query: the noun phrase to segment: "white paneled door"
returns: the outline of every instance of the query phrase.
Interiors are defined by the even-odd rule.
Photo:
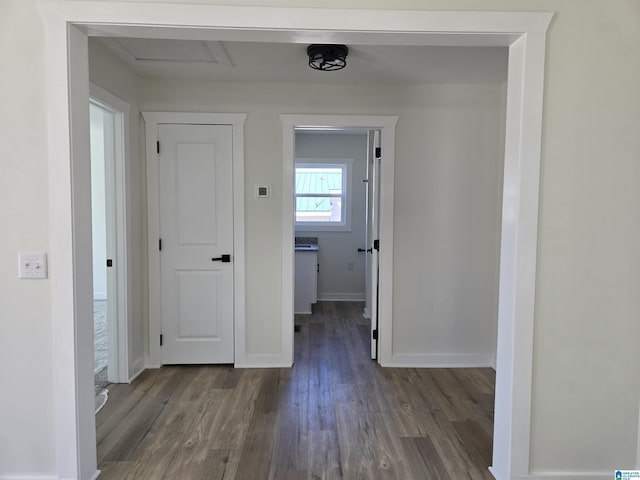
[[[158,126],[159,151],[160,263],[162,344],[162,364],[234,363],[233,274],[232,126],[224,125],[162,124]]]

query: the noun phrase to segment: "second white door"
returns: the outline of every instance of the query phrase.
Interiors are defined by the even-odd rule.
[[[233,266],[232,127],[227,125],[189,125],[163,124],[158,127],[159,150],[158,154],[160,179],[159,186],[160,225],[162,358],[162,364],[217,363],[234,363]]]

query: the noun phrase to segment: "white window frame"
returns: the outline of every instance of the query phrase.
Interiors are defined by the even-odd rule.
[[[302,167],[318,167],[343,168],[343,181],[341,222],[299,222],[295,220],[296,209],[295,207],[297,196],[294,184],[294,220],[295,230],[308,232],[322,231],[351,232],[352,204],[352,194],[353,186],[352,182],[353,158],[296,158],[295,163],[295,168]],[[314,197],[325,195],[313,195]]]

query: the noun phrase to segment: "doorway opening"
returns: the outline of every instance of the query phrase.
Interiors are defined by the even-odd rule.
[[[95,470],[95,452],[88,441],[94,422],[87,414],[84,367],[89,354],[82,346],[88,334],[76,319],[85,317],[90,307],[83,301],[92,270],[84,261],[74,262],[74,256],[90,249],[90,233],[82,228],[88,194],[83,185],[87,180],[86,156],[82,155],[88,134],[84,114],[88,93],[83,85],[86,75],[86,32],[81,24],[126,30],[132,18],[148,25],[167,26],[162,35],[179,33],[178,23],[193,31],[200,27],[241,36],[260,31],[260,36],[293,34],[297,41],[331,37],[335,29],[332,15],[317,16],[317,12],[303,9],[278,9],[279,15],[258,14],[254,9],[228,8],[222,12],[215,6],[193,6],[186,10],[168,10],[162,6],[147,15],[136,4],[126,5],[116,12],[65,4],[46,11],[47,33],[47,56],[49,60],[48,107],[52,194],[51,209],[59,220],[52,227],[52,267],[57,272],[52,287],[52,314],[56,341],[54,369],[58,379],[55,390],[57,423],[56,438],[59,475],[89,477]],[[342,30],[337,31],[346,42],[361,32],[382,43],[406,40],[409,36],[419,44],[436,41],[448,44],[486,42],[509,47],[509,86],[507,94],[507,137],[505,159],[505,209],[511,215],[503,220],[503,246],[500,277],[500,311],[498,356],[499,372],[496,389],[496,418],[492,472],[498,479],[528,474],[530,430],[531,394],[538,188],[545,38],[551,14],[517,12],[396,12],[354,11],[343,16]],[[281,358],[291,358],[291,318],[286,314],[293,302],[291,287],[286,282],[293,274],[293,227],[285,225],[283,252],[283,338]],[[380,264],[381,318],[384,322],[386,290],[384,281],[387,266],[383,255]],[[381,244],[385,235],[385,176],[382,180]],[[284,212],[292,212],[292,198],[283,193]],[[215,27],[206,23],[212,14],[218,19]],[[293,145],[283,144],[285,152],[291,152]],[[381,354],[385,353],[385,339],[382,335]],[[285,170],[292,176],[292,166],[285,166]]]
[[[113,164],[113,133],[114,121],[112,113],[96,104],[91,102],[90,109],[91,180],[92,204],[92,245],[93,267],[93,309],[94,331],[94,371],[96,396],[108,386],[108,376],[109,364],[108,360],[110,332],[108,327],[114,314],[113,307],[113,289],[109,288],[113,277],[108,273],[113,261],[106,243],[112,243],[110,238],[112,231],[108,226],[112,217],[111,195],[107,195],[106,185],[112,176],[107,174]],[[115,366],[111,362],[111,370]]]
[[[89,108],[91,179],[92,268],[93,276],[93,317],[94,375],[97,411],[106,401],[108,384],[128,382],[127,331],[127,301],[126,282],[127,278],[125,204],[124,193],[125,131],[127,104],[92,84]]]
[[[295,332],[309,322],[309,315],[321,308],[316,302],[349,302],[351,309],[360,312],[362,326],[367,325],[370,331],[367,348],[371,351],[371,359],[377,359],[377,316],[372,314],[372,291],[377,289],[378,282],[377,269],[372,270],[372,263],[377,261],[377,252],[373,244],[377,237],[377,218],[373,214],[378,192],[376,187],[377,171],[375,140],[379,142],[379,131],[362,128],[345,128],[331,126],[320,128],[295,128],[294,190],[295,208],[293,221],[295,233],[294,311],[295,315]]]
[[[384,332],[391,332],[392,277],[393,265],[393,187],[396,116],[318,115],[281,115],[283,126],[283,218],[292,220],[283,224],[283,346],[291,348],[284,354],[293,361],[294,326],[296,306],[295,289],[301,261],[308,262],[310,254],[323,258],[320,253],[321,243],[316,235],[324,236],[326,244],[339,244],[342,252],[337,263],[337,275],[341,276],[351,268],[350,256],[366,254],[369,258],[361,258],[364,281],[359,294],[364,301],[361,310],[370,317],[371,357],[383,365],[391,350],[391,335],[384,336]],[[310,176],[310,166],[318,166],[344,172],[342,184],[343,190],[351,187],[351,196],[345,191],[307,192],[297,189],[298,166],[308,171],[303,175]],[[349,142],[335,139],[335,135],[356,135],[353,155],[360,158],[358,162],[335,149],[337,144]],[[333,135],[332,158],[317,158],[322,151],[327,135]],[[387,150],[385,157],[385,176],[381,175],[379,159],[376,155],[383,145]],[[315,241],[316,252],[296,252],[296,243],[306,245]],[[355,207],[358,186],[362,205],[356,220]],[[329,215],[337,221],[317,222],[317,215]],[[341,213],[331,212],[331,203],[340,206]],[[326,300],[337,300],[336,295],[329,292]],[[318,208],[306,207],[310,198]],[[301,285],[313,285],[317,278],[310,282],[301,282]],[[315,214],[316,220],[304,221]],[[326,281],[328,285],[336,285],[335,281]],[[381,252],[379,247],[382,243],[386,248]],[[318,224],[325,230],[317,232]],[[362,140],[358,148],[358,134]],[[350,299],[348,294],[341,300]],[[296,237],[305,241],[296,242]]]

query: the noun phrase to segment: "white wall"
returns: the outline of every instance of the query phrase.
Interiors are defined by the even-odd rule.
[[[601,472],[604,479],[618,466],[633,468],[636,456],[640,387],[638,339],[640,335],[640,221],[637,210],[640,203],[640,93],[636,82],[640,75],[640,4],[634,0],[325,0],[238,0],[236,4],[374,8],[502,10],[543,10],[556,12],[548,37],[543,138],[532,405],[531,464],[532,472]],[[52,475],[56,468],[53,407],[41,395],[53,389],[51,313],[49,281],[18,281],[15,260],[18,250],[48,250],[50,229],[48,172],[46,126],[43,113],[45,80],[43,30],[34,0],[1,0],[0,31],[0,92],[4,93],[0,107],[0,296],[0,384],[7,386],[0,397],[0,477]],[[276,188],[272,202],[247,201],[248,312],[253,333],[247,347],[256,352],[278,340],[280,332],[270,328],[280,316],[278,285],[260,283],[280,265],[279,251],[280,209]],[[265,180],[279,187],[281,172],[271,157],[263,163],[256,146],[261,140],[269,149],[279,147],[279,124],[268,98],[249,94],[247,100],[234,96],[235,110],[260,100],[267,106],[249,118],[246,132],[254,137],[247,159],[247,187]],[[350,108],[373,114],[396,109],[392,101],[372,95],[364,100],[355,95]],[[205,109],[223,110],[229,104],[202,84],[194,96],[205,98]],[[172,104],[202,110],[202,106],[183,91]],[[348,113],[340,104],[348,92],[317,112]],[[287,95],[279,93],[273,103],[286,105]],[[265,313],[263,326],[255,320],[262,309]],[[266,255],[276,257],[260,266]],[[162,108],[170,102],[153,101]],[[154,94],[165,90],[153,85]],[[266,343],[257,341],[264,332]]]
[[[280,345],[281,306],[280,265],[281,222],[281,199],[282,181],[279,113],[398,114],[396,153],[396,203],[394,329],[395,348],[402,354],[425,357],[444,353],[482,356],[488,364],[495,352],[497,316],[497,280],[500,197],[501,146],[503,142],[503,85],[350,86],[264,83],[260,84],[219,83],[142,79],[140,90],[141,110],[248,112],[245,131],[247,279],[247,353],[252,354],[279,354]],[[269,200],[253,198],[254,184],[272,184],[272,196]],[[455,254],[435,262],[451,244]],[[430,182],[432,191],[426,193],[423,182]],[[440,305],[441,298],[450,299],[448,304]]]
[[[549,35],[543,125],[542,164],[533,374],[531,463],[533,472],[560,471],[597,471],[609,473],[617,465],[635,466],[640,392],[640,294],[640,121],[640,21],[640,2],[628,0],[603,3],[593,0],[564,2],[547,1],[536,6],[558,12]]]
[[[22,251],[47,251],[49,247],[49,200],[46,125],[43,107],[46,101],[44,90],[43,28],[34,2],[2,1],[0,5],[0,63],[3,67],[0,82],[0,195],[0,383],[0,478],[7,475],[49,474],[55,470],[55,422],[53,405],[42,396],[51,397],[54,386],[52,340],[53,336],[50,309],[50,284],[49,280],[29,281],[17,279],[17,252]]]
[[[366,185],[362,180],[366,178],[367,162],[367,134],[318,134],[296,133],[295,140],[296,156],[300,159],[311,158],[353,158],[353,164],[350,188],[352,193],[351,230],[342,232],[312,231],[304,231],[296,232],[296,236],[313,236],[318,237],[319,246],[318,259],[320,270],[318,277],[318,296],[320,300],[327,299],[365,300],[365,254],[356,252],[358,248],[365,248],[366,227],[366,203],[365,199]]]
[[[91,104],[90,112],[91,173],[92,231],[93,277],[93,300],[107,300],[107,269],[106,265],[107,251],[106,220],[106,189],[105,166],[105,143],[104,130],[105,110]]]
[[[454,364],[493,364],[497,334],[497,312],[504,128],[503,86],[438,85],[429,87],[412,87],[403,92],[403,106],[397,128],[396,185],[394,248],[394,322],[393,351],[398,354],[423,355],[421,359],[436,365],[440,355],[455,355],[445,360]]]
[[[147,350],[146,330],[148,321],[147,307],[146,270],[146,208],[146,180],[141,151],[140,125],[141,121],[138,103],[138,79],[124,63],[93,38],[89,40],[89,73],[91,82],[126,102],[130,105],[129,150],[126,155],[125,173],[126,177],[125,195],[127,204],[126,237],[129,274],[127,279],[128,291],[128,308],[129,329],[128,333],[129,361],[129,377],[135,376],[143,367]]]

